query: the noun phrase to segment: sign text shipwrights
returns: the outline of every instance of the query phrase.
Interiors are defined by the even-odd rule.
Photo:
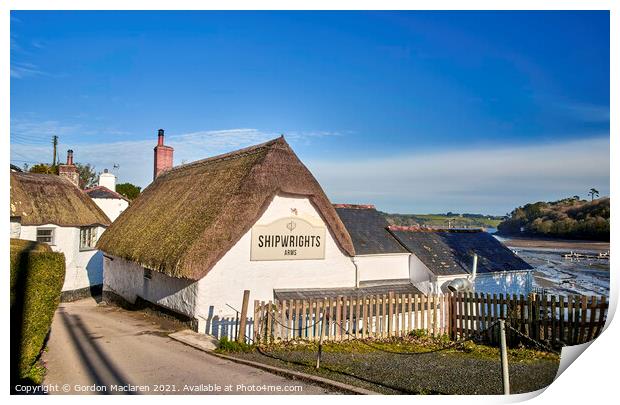
[[[282,218],[266,225],[256,225],[252,228],[251,257],[252,261],[285,260],[325,259],[325,227],[321,226],[315,226],[303,219],[295,217],[288,217]]]

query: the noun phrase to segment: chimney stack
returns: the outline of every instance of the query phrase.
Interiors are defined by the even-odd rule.
[[[153,181],[164,171],[169,170],[173,167],[173,153],[174,149],[172,147],[164,145],[164,130],[159,128],[158,133],[158,139],[157,146],[154,147],[154,164]]]
[[[58,166],[59,176],[63,177],[67,179],[77,187],[79,187],[79,174],[77,168],[74,164],[73,159],[73,150],[67,150],[67,157],[66,164]]]
[[[116,176],[108,171],[108,169],[104,169],[104,172],[100,174],[99,179],[98,185],[101,186],[105,187],[110,190],[113,191],[117,191],[115,190],[116,180]]]

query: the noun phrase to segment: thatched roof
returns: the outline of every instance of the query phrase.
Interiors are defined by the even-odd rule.
[[[47,224],[54,224],[60,226],[74,227],[96,225],[108,226],[110,221],[100,208],[85,194],[69,181],[59,176],[51,174],[39,174],[16,172],[10,172],[10,209],[12,217],[21,217],[21,225],[32,226]]]
[[[389,226],[389,230],[410,252],[414,254],[436,275],[440,276],[470,274],[472,270],[474,252],[478,257],[478,263],[477,270],[478,274],[508,271],[528,270],[533,268],[489,233],[479,229],[439,229],[415,227]]]
[[[98,248],[109,254],[137,262],[146,267],[174,277],[196,280],[204,276],[227,251],[250,229],[263,213],[276,194],[305,196],[309,198],[328,226],[329,230],[343,252],[351,256],[355,254],[351,239],[333,207],[316,180],[291,149],[284,139],[281,137],[266,143],[184,165],[178,166],[162,174],[141,193],[102,236],[98,243]]]

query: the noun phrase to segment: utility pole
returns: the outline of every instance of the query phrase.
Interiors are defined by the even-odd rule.
[[[58,140],[58,136],[54,135],[52,138],[53,146],[53,161],[52,166],[56,166],[57,148]]]

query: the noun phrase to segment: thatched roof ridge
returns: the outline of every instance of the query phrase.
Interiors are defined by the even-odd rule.
[[[171,276],[196,280],[204,276],[217,262],[255,223],[276,195],[295,195],[308,197],[322,217],[344,254],[354,255],[354,248],[350,237],[331,204],[316,180],[281,137],[262,144],[176,167],[163,173],[141,193],[102,236],[97,244],[100,249],[111,255],[137,262],[144,266]]]
[[[73,227],[97,225],[110,226],[110,221],[100,208],[85,194],[78,188],[65,178],[51,174],[38,174],[18,172],[10,172],[10,203],[11,216],[21,217],[21,225],[32,226],[47,224],[54,224],[60,226]]]

